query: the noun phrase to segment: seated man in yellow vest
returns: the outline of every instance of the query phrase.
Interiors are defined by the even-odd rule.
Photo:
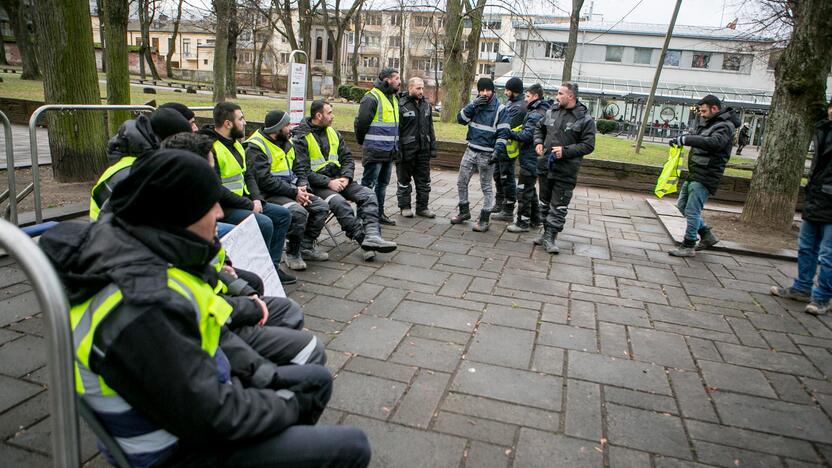
[[[310,193],[306,185],[299,185],[296,173],[295,153],[290,137],[289,117],[287,113],[275,109],[266,115],[263,127],[255,132],[246,142],[247,170],[254,174],[257,186],[250,187],[256,199],[261,196],[271,203],[283,206],[289,210],[292,216],[292,222],[288,233],[285,262],[288,268],[295,270],[306,270],[306,260],[317,261],[328,261],[328,254],[315,248],[315,242],[323,229],[329,209],[328,205],[320,198]]]
[[[215,168],[223,184],[223,192],[220,203],[225,214],[223,221],[232,224],[238,224],[249,216],[254,215],[281,281],[285,285],[295,283],[297,278],[279,268],[287,232],[291,223],[291,213],[285,208],[253,196],[249,188],[255,186],[256,182],[252,173],[246,171],[245,151],[240,141],[245,135],[246,122],[239,104],[227,102],[220,102],[215,106],[213,114],[214,126],[207,125],[199,131],[215,139],[213,151],[216,162]]]
[[[210,263],[220,247],[215,235],[216,221],[220,216],[221,182],[203,158],[178,150],[163,150],[136,162],[129,176],[114,191],[111,201],[113,214],[96,223],[63,223],[43,236],[40,244],[59,272],[68,293],[75,348],[76,391],[124,451],[131,466],[179,465],[210,466],[365,466],[369,463],[369,446],[364,433],[352,427],[314,426],[332,393],[332,376],[324,366],[259,366],[264,371],[251,375],[247,366],[261,360],[255,353],[239,354],[245,347],[220,348],[221,332],[231,307],[212,291],[217,276]]]
[[[169,136],[182,132],[191,132],[191,126],[181,113],[171,108],[160,108],[153,112],[149,117],[142,114],[135,119],[125,121],[119,129],[118,133],[108,141],[106,153],[110,165],[102,174],[91,190],[90,207],[89,214],[91,221],[96,221],[101,210],[106,208],[108,200],[115,186],[129,174],[131,165],[138,159],[153,152],[159,148],[160,142]]]
[[[355,165],[350,151],[339,132],[332,128],[333,114],[330,103],[318,99],[311,104],[310,115],[293,130],[298,178],[298,185],[306,185],[308,180],[310,191],[328,203],[330,209],[335,215],[348,238],[356,240],[364,251],[373,252],[393,252],[397,247],[396,243],[382,239],[380,232],[378,202],[372,190],[353,181]],[[357,219],[348,200],[356,203],[361,221]]]

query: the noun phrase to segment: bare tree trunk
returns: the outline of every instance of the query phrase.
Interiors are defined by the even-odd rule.
[[[472,26],[467,38],[467,43],[469,48],[468,55],[466,58],[464,72],[463,76],[464,92],[459,95],[459,108],[462,108],[467,102],[469,98],[470,90],[477,72],[477,68],[479,45],[482,29],[482,19],[486,0],[477,0],[475,8],[467,8],[467,13],[471,20]]]
[[[107,72],[107,68],[106,53],[107,42],[105,39],[105,25],[102,19],[104,10],[106,6],[105,0],[96,0],[96,6],[98,11],[99,21],[99,41],[101,49],[102,58],[101,63],[101,71],[105,73]]]
[[[269,28],[267,36],[265,36],[263,42],[258,50],[255,62],[256,62],[254,73],[254,86],[259,87],[261,83],[262,79],[262,66],[266,49],[271,41],[273,36],[271,27]]]
[[[8,65],[8,63],[5,50],[5,43],[4,38],[2,34],[0,34],[0,65]]]
[[[173,24],[173,29],[168,50],[166,57],[166,74],[169,79],[173,78],[173,69],[171,63],[172,58],[176,50],[176,42],[179,31],[181,20],[183,0],[178,0],[176,17]],[[182,66],[180,62],[180,67]]]
[[[44,73],[44,95],[46,103],[100,104],[100,99],[88,0],[40,0],[35,4],[34,13],[35,25],[38,32],[39,57]],[[106,165],[105,149],[106,135],[102,115],[96,112],[84,111],[72,114],[52,112],[48,114],[49,138],[53,172],[56,180],[63,182],[94,180]]]
[[[236,82],[237,45],[241,32],[237,9],[236,1],[232,0],[230,4],[229,16],[227,56],[226,77],[226,97],[235,98],[237,97],[236,93],[237,89]]]
[[[29,21],[33,20],[32,15],[31,8],[25,8],[21,0],[0,0],[0,4],[6,11],[15,36],[21,58],[23,70],[22,69],[21,79],[30,80],[41,80],[41,72],[39,68],[36,44],[34,35],[30,32],[29,25]]]
[[[350,62],[353,81],[353,85],[357,85],[359,80],[358,71],[360,39],[363,22],[361,12],[363,5],[359,5],[354,23],[354,31],[353,51],[351,63]]]
[[[467,87],[464,83],[464,70],[462,48],[463,18],[463,2],[468,0],[448,0],[445,15],[444,63],[443,79],[444,99],[441,117],[442,122],[449,122],[453,120],[461,108],[461,102],[467,95]]]
[[[827,0],[803,0],[790,2],[794,20],[792,36],[775,69],[775,88],[766,132],[741,219],[745,223],[776,229],[786,229],[791,225],[814,121],[823,117],[825,105],[826,78],[832,65],[832,36],[829,32],[829,26],[832,22],[832,3]]]
[[[214,9],[216,17],[215,48],[214,51],[213,76],[214,80],[213,95],[214,102],[221,102],[225,101],[226,93],[226,73],[228,41],[230,3],[234,0],[213,0]]]
[[[309,0],[298,0],[298,8],[300,21],[299,27],[301,36],[302,48],[306,53],[309,60],[307,60],[307,80],[306,99],[313,99],[312,80],[312,59],[311,23],[314,13]]]
[[[149,32],[152,23],[155,18],[157,5],[155,0],[139,0],[139,14],[142,43],[140,53],[140,58],[145,60],[154,80],[159,80],[160,78],[152,57],[151,45]],[[142,70],[142,79],[145,77],[143,69]]]
[[[580,14],[584,1],[585,0],[572,0],[572,9],[570,17],[570,29],[565,58],[562,71],[562,81],[567,82],[571,80],[572,72],[572,67],[577,47],[577,39],[579,30]]]
[[[128,60],[127,33],[129,10],[129,0],[107,0],[104,4],[104,10],[100,13],[101,25],[105,33],[106,46],[104,50],[104,62],[107,66],[107,104],[130,104],[130,84]],[[131,118],[131,113],[127,111],[110,111],[108,115],[109,134],[115,134],[123,122]]]

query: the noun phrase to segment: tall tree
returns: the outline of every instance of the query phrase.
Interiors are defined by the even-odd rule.
[[[242,30],[239,14],[236,0],[231,0],[228,19],[228,41],[226,57],[226,97],[237,98],[236,73],[237,55],[238,43]]]
[[[570,16],[570,30],[568,38],[568,42],[562,72],[562,82],[569,82],[572,78],[572,69],[574,58],[576,53],[580,19],[580,14],[584,1],[585,0],[572,0],[572,8]]]
[[[814,121],[822,117],[825,109],[826,80],[832,63],[832,30],[829,26],[832,22],[832,3],[827,0],[790,0],[781,2],[787,17],[793,22],[791,37],[775,69],[775,87],[764,139],[741,219],[745,223],[765,226],[769,228],[786,229],[791,225]]]
[[[342,74],[341,65],[342,59],[341,54],[344,36],[355,13],[362,5],[364,0],[352,0],[350,8],[346,12],[342,12],[341,5],[341,0],[324,0],[321,2],[323,23],[329,40],[328,45],[333,45],[333,52],[332,56],[333,68],[332,76],[333,80],[333,85],[336,89],[342,82]],[[327,4],[332,1],[332,6]]]
[[[107,104],[130,104],[130,84],[128,58],[127,29],[129,18],[129,0],[105,0],[102,12],[100,12],[101,26],[104,31],[106,46],[104,50],[104,63],[106,63],[107,89]],[[131,117],[130,111],[110,111],[108,115],[109,134],[116,133],[120,125]]]
[[[1,33],[0,36],[0,65],[8,65],[8,62],[5,50],[5,42],[4,37]]]
[[[140,54],[140,65],[141,75],[143,79],[145,78],[144,65],[142,65],[146,62],[152,77],[155,81],[160,79],[159,75],[152,57],[152,50],[150,38],[150,29],[155,18],[159,5],[159,0],[138,0],[138,12],[140,27],[141,39]]]
[[[213,91],[213,99],[216,103],[225,101],[226,95],[226,76],[229,22],[229,18],[231,3],[235,0],[213,0],[213,4],[216,22],[215,33],[215,41],[213,71],[214,84]]]
[[[34,11],[35,25],[38,32],[39,59],[44,73],[44,95],[46,103],[100,104],[100,99],[88,0],[39,0],[35,5]],[[64,182],[93,180],[106,166],[105,150],[106,134],[102,116],[96,112],[83,111],[72,114],[52,112],[47,115],[53,174],[58,181]]]
[[[361,40],[362,29],[364,21],[364,17],[360,14],[363,7],[363,4],[358,7],[353,23],[354,28],[352,57],[350,64],[353,84],[357,85],[359,80],[358,70],[359,56],[359,51]]]
[[[443,80],[444,99],[441,120],[445,122],[452,121],[468,99],[471,86],[475,76],[482,25],[483,12],[485,5],[485,0],[455,0],[448,0],[445,15],[444,67]],[[467,53],[463,61],[462,41],[466,18],[471,22],[471,28],[466,38],[467,48]]]
[[[311,27],[315,12],[311,0],[298,0],[299,29],[301,42],[300,45],[302,50],[307,54],[307,58],[311,59],[312,53]],[[307,60],[307,76],[306,99],[313,99],[311,73],[312,69],[311,60]],[[315,3],[316,6],[320,3]]]
[[[176,43],[179,32],[181,22],[182,8],[184,0],[178,0],[176,14],[173,24],[173,29],[169,44],[168,51],[166,55],[166,72],[168,79],[173,78],[172,58],[176,50]]]
[[[479,45],[482,29],[482,21],[486,0],[477,0],[475,5],[465,2],[467,16],[471,22],[471,26],[466,41],[468,48],[468,53],[464,62],[463,77],[463,83],[465,86],[459,96],[459,108],[462,108],[467,102],[469,97],[470,89],[476,75],[477,70]]]
[[[0,4],[8,14],[10,23],[15,36],[22,63],[22,69],[21,79],[30,80],[41,80],[41,73],[38,61],[35,39],[33,32],[33,21],[31,8],[24,5],[24,0],[0,0]]]

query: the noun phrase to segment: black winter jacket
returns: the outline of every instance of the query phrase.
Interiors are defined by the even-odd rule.
[[[108,141],[106,153],[108,160],[108,164],[112,165],[125,156],[132,156],[140,158],[153,152],[160,147],[160,141],[153,131],[148,117],[144,115],[139,115],[136,119],[125,121],[120,127],[117,133]]]
[[[817,223],[832,223],[832,163],[832,121],[826,119],[816,123],[813,144],[815,151],[805,191],[805,199],[803,211],[803,218]]]
[[[271,175],[271,158],[260,149],[256,144],[246,144],[246,156],[247,172],[251,173],[251,177],[255,180],[255,189],[257,193],[250,188],[253,197],[268,199],[279,196],[295,199],[297,195],[297,185],[293,184],[286,180]],[[287,152],[292,148],[292,143],[288,140],[274,140],[261,131],[264,138]],[[294,163],[292,170],[296,172],[298,164]]]
[[[354,121],[354,128],[356,139],[359,145],[363,145],[365,137],[375,116],[378,105],[378,102],[374,96],[367,94],[361,99],[358,112]],[[400,159],[399,149],[397,148],[392,151],[382,151],[371,149],[368,150],[362,149],[362,164],[377,162],[387,162]],[[377,78],[374,82],[374,87],[379,89],[390,101],[391,105],[398,98],[396,94],[398,90],[390,87],[388,83]]]
[[[537,176],[537,156],[535,152],[534,134],[539,122],[544,118],[545,114],[550,108],[550,102],[541,99],[528,104],[523,123],[523,128],[517,132],[511,132],[511,138],[520,143],[520,151],[519,160],[521,171],[521,175],[533,176]]]
[[[246,186],[250,192],[249,196],[240,196],[223,187],[220,205],[225,208],[253,210],[254,206],[252,200],[256,199],[264,201],[259,195],[256,180],[251,172],[246,170],[244,175],[244,179]],[[212,125],[205,124],[198,132],[221,142],[232,154],[241,166],[245,162],[234,147],[234,141],[224,137],[215,131]],[[220,174],[220,167],[218,163],[214,164],[215,173]]]
[[[340,167],[330,164],[317,173],[312,171],[310,161],[307,144],[305,136],[311,132],[319,145],[322,153],[325,157],[329,154],[329,144],[325,128],[311,123],[311,118],[306,117],[293,131],[293,142],[295,149],[295,165],[298,169],[295,174],[299,176],[298,185],[308,185],[314,188],[325,188],[331,179],[345,177],[352,181],[354,177],[355,165],[351,153],[342,136],[338,131],[339,145],[338,152]],[[308,179],[299,179],[304,176]]]
[[[730,158],[733,145],[734,132],[741,122],[732,108],[726,108],[716,114],[696,128],[692,134],[684,136],[684,144],[691,147],[688,160],[689,179],[700,183],[706,187],[711,195],[716,194],[719,184],[727,163]]]
[[[276,394],[282,383],[276,367],[248,347],[228,352],[234,378],[228,383],[220,382],[217,361],[202,350],[197,318],[189,301],[167,287],[167,268],[172,265],[202,278],[212,285],[216,283],[216,273],[209,265],[219,246],[209,243],[184,230],[174,234],[143,226],[130,225],[108,214],[95,224],[64,222],[41,237],[40,246],[56,268],[68,294],[70,304],[79,304],[110,284],[118,285],[124,298],[97,327],[93,340],[100,353],[91,353],[90,368],[137,411],[150,421],[178,437],[181,448],[209,452],[232,441],[247,441],[276,433],[297,422],[302,415],[296,398],[285,400]],[[252,389],[251,369],[258,369],[258,382],[263,370],[272,372],[266,384]]]
[[[401,155],[403,160],[430,158],[436,158],[436,141],[432,115],[432,107],[426,98],[418,99],[403,92],[399,99],[400,122],[399,129],[401,148]]]
[[[544,157],[540,158],[538,168],[547,173],[548,179],[554,179],[554,183],[561,186],[573,188],[577,182],[577,176],[584,156],[594,151],[596,128],[595,123],[587,109],[581,102],[577,102],[575,107],[567,109],[557,105],[546,112],[543,118],[539,122],[534,137],[534,145],[542,144],[544,148]],[[556,160],[550,170],[548,166],[548,157],[553,146],[563,146],[562,158]]]

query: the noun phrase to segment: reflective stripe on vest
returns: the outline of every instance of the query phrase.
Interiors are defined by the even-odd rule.
[[[97,182],[92,188],[91,193],[89,215],[91,221],[96,221],[104,204],[111,196],[113,188],[108,183],[111,178],[117,173],[132,166],[137,158],[132,156],[124,156],[118,160],[115,164],[109,166],[99,178]]]
[[[294,177],[292,170],[295,157],[293,145],[289,142],[290,148],[288,153],[278,146],[274,144],[267,138],[263,136],[259,129],[245,142],[256,145],[264,154],[268,156],[271,162],[270,171],[271,175],[282,178],[291,182]]]
[[[372,96],[377,102],[376,113],[364,138],[363,148],[384,151],[391,151],[397,148],[399,132],[399,113],[398,100],[394,97],[391,101],[382,91],[377,88],[372,88],[367,94]]]
[[[226,253],[223,247],[221,246],[216,256],[212,259],[211,264],[215,271],[219,273],[224,265],[226,257]],[[225,294],[228,290],[227,285],[220,279],[218,279],[216,287],[214,288],[214,292],[218,294]]]
[[[310,161],[310,165],[313,172],[318,172],[329,164],[333,164],[340,168],[341,165],[338,157],[339,143],[339,138],[337,132],[331,127],[327,127],[326,132],[329,145],[329,153],[328,158],[325,158],[317,141],[312,133],[307,133],[304,138],[307,143],[308,154]]]
[[[218,140],[213,143],[213,150],[220,172],[220,176],[223,186],[232,192],[239,196],[248,195],[249,193],[244,180],[244,174],[246,169],[245,162],[245,152],[241,144],[237,141],[234,142],[234,147],[240,156],[242,161],[242,166],[237,160],[228,148]]]
[[[512,139],[508,139],[506,145],[507,154],[510,159],[514,159],[519,156],[520,148],[520,143],[516,140]],[[522,130],[523,124],[521,124],[511,129],[514,132],[518,132]]]
[[[118,306],[122,299],[122,294],[115,284],[110,284],[84,303],[72,307],[70,314],[75,352],[75,374],[76,390],[99,416],[108,431],[119,430],[124,432],[111,434],[129,458],[143,459],[159,457],[178,441],[177,437],[153,424],[136,411],[107,384],[101,376],[91,371],[89,365],[92,352],[103,357],[103,351],[97,348],[93,342],[97,326]],[[214,358],[223,356],[218,350],[221,326],[227,321],[232,309],[230,305],[214,293],[209,285],[197,277],[178,269],[169,268],[167,286],[185,297],[193,306],[200,332],[202,349]],[[137,426],[145,428],[146,432],[135,434]],[[125,437],[125,431],[131,435]]]

